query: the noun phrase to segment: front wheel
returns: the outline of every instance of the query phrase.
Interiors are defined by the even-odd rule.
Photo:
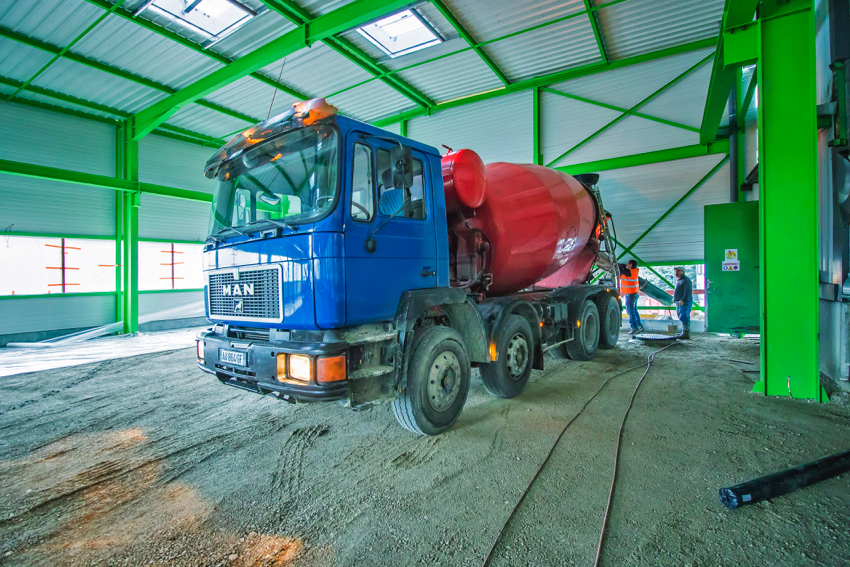
[[[588,361],[592,359],[596,352],[599,345],[599,334],[600,328],[598,311],[594,302],[590,300],[584,300],[580,308],[577,320],[577,327],[574,331],[574,337],[572,341],[565,343],[567,352],[570,358],[577,361]]]
[[[449,429],[459,417],[468,395],[470,380],[470,362],[461,336],[450,327],[429,327],[416,332],[407,365],[407,379],[405,391],[391,403],[398,423],[410,431],[422,435],[437,435]]]
[[[526,386],[532,369],[532,360],[534,349],[534,342],[530,325],[523,317],[514,314],[507,316],[498,336],[497,343],[497,360],[481,366],[479,370],[485,388],[489,393],[504,398],[512,398],[518,396]]]

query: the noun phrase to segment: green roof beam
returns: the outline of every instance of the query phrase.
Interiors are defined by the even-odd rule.
[[[431,2],[449,22],[458,34],[464,39],[483,61],[499,79],[506,86],[510,84],[509,80],[503,72],[492,59],[474,39],[461,23],[441,0],[431,0]]]
[[[599,135],[622,120],[631,115],[638,109],[651,101],[664,92],[684,79],[712,58],[712,54],[697,63],[685,71],[616,118],[586,138],[570,148],[548,164],[547,167],[550,167],[581,147],[593,140]]]
[[[608,59],[602,38],[601,33],[599,29],[598,22],[596,15],[596,10],[593,10],[590,0],[584,0],[585,10],[588,16],[602,60],[607,65],[608,63]]]
[[[310,23],[273,40],[222,68],[213,72],[181,89],[177,92],[141,111],[133,119],[133,139],[139,139],[150,132],[180,109],[206,95],[294,52],[314,42],[323,40],[343,31],[356,27],[406,5],[409,0],[354,0],[354,1],[317,18]]]
[[[728,139],[705,145],[698,144],[619,157],[558,167],[556,169],[572,175],[601,172],[624,168],[653,164],[708,155],[723,154],[728,154],[730,145]]]
[[[114,11],[115,15],[132,22],[150,31],[175,42],[196,52],[225,65],[231,63],[232,59],[208,49],[170,30],[143,18],[135,16],[133,12],[120,8]],[[283,84],[259,73],[252,73],[250,76],[301,100],[307,100],[311,97],[293,88]],[[113,4],[106,0],[85,0],[105,10],[109,10]]]
[[[613,110],[623,113],[628,112],[628,109],[600,102],[583,97],[574,95],[543,86],[540,90],[546,92],[562,96],[585,103]],[[638,112],[632,112],[631,115],[660,123],[682,129],[696,133],[699,133],[699,129],[697,128]]]

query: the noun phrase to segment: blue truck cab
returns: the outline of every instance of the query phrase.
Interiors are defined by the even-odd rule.
[[[389,400],[401,425],[419,434],[437,434],[454,424],[468,394],[471,365],[484,365],[495,371],[500,333],[507,317],[526,342],[510,351],[513,367],[500,368],[509,388],[498,394],[513,397],[523,388],[532,368],[542,368],[543,320],[548,316],[561,338],[568,310],[530,304],[528,298],[502,298],[487,302],[450,283],[447,221],[439,152],[434,148],[337,114],[323,99],[313,99],[240,133],[206,164],[205,175],[218,181],[204,253],[206,316],[214,325],[197,337],[198,367],[228,385],[287,401],[335,401],[354,409]]]

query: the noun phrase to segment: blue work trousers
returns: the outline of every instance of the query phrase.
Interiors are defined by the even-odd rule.
[[[629,317],[629,322],[631,330],[635,330],[642,326],[641,320],[637,308],[637,304],[639,297],[638,292],[633,294],[625,294],[625,300],[626,310]]]
[[[677,315],[682,324],[684,329],[689,329],[690,325],[690,315],[693,303],[694,302],[688,302],[683,305],[676,304]]]

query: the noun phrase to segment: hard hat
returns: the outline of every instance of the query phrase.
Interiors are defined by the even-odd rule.
[[[684,272],[685,270],[686,269],[682,266],[677,266],[673,269],[676,270],[680,270]]]

